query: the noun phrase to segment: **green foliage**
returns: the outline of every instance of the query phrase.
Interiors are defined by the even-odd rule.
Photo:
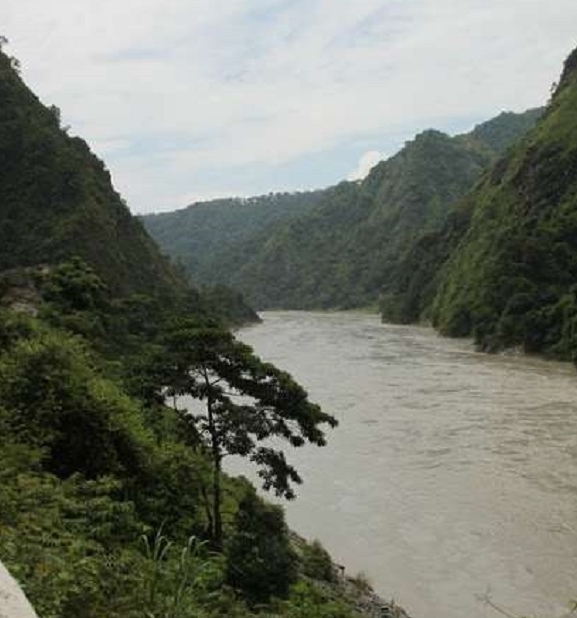
[[[394,277],[387,281],[379,300],[379,308],[384,321],[399,323],[413,323],[428,318],[431,305],[437,289],[441,268],[448,258],[469,223],[469,213],[460,208],[450,213],[441,230],[437,232],[426,233],[416,238],[399,260]]]
[[[195,597],[206,582],[203,580],[211,566],[203,549],[203,544],[193,537],[190,537],[184,547],[174,556],[174,546],[159,530],[153,539],[143,535],[146,560],[142,581],[142,604],[146,618],[184,618],[198,616],[195,606]]]
[[[206,514],[207,502],[206,492],[211,480],[211,472],[210,461],[201,453],[187,445],[166,437],[161,444],[157,446],[153,460],[149,462],[146,477],[135,486],[138,490],[133,497],[137,510],[146,518],[147,525],[156,530],[161,529],[168,530],[173,538],[184,540],[190,535],[206,536],[209,519]]]
[[[569,57],[559,88],[539,124],[488,173],[468,197],[464,206],[470,211],[469,223],[444,266],[432,313],[434,323],[443,333],[457,336],[472,335],[481,348],[489,351],[518,346],[529,352],[539,352],[568,359],[576,355],[574,328],[576,312],[574,287],[577,274],[577,174],[577,80]]]
[[[276,193],[247,199],[239,198],[225,199],[196,203],[181,211],[143,216],[142,220],[147,229],[163,249],[176,258],[189,272],[192,280],[202,285],[228,284],[227,273],[238,268],[256,247],[257,238],[265,237],[279,225],[286,221],[309,211],[316,205],[322,196],[322,191],[298,193]]]
[[[287,528],[281,507],[265,504],[253,491],[249,491],[239,504],[235,520],[235,532],[226,543],[226,581],[234,588],[242,591],[244,597],[253,605],[267,603],[273,597],[288,597],[290,586],[297,580],[297,557],[291,547]]]
[[[6,410],[3,421],[4,428],[14,440],[46,450],[46,468],[64,478],[78,471],[91,478],[104,474],[134,475],[141,467],[146,456],[148,440],[139,422],[138,409],[112,382],[98,376],[84,347],[69,336],[47,331],[16,343],[9,353],[0,357],[0,399]]]
[[[213,286],[204,286],[201,290],[202,297],[207,311],[210,315],[221,318],[224,323],[231,326],[238,326],[260,322],[260,319],[254,310],[247,305],[242,294],[222,285],[217,285]]]
[[[0,270],[45,263],[56,264],[76,255],[81,256],[116,294],[128,295],[132,293],[167,294],[185,285],[161,255],[138,221],[133,217],[111,184],[110,174],[81,138],[68,136],[60,127],[60,119],[54,107],[45,107],[25,85],[13,67],[13,61],[0,50],[0,193],[2,197],[2,215],[0,223]]]
[[[223,557],[207,553],[205,544],[187,538],[191,531],[204,532],[207,521],[203,496],[210,479],[209,459],[178,439],[180,417],[157,434],[161,440],[154,447],[141,426],[141,418],[111,383],[98,375],[98,366],[75,339],[39,327],[13,343],[0,359],[1,387],[0,394],[0,556],[23,585],[28,596],[42,618],[194,618],[225,616],[244,618],[253,614],[244,601],[272,610],[279,616],[299,616],[308,607],[312,616],[349,616],[344,604],[309,587],[290,589],[299,571],[281,508],[265,504],[246,482],[234,484],[224,477],[223,483],[233,500],[226,507],[235,511]],[[145,448],[147,459],[139,462],[136,478],[126,477],[135,455],[128,448],[113,452],[119,440]],[[273,597],[289,597],[285,604],[267,605]],[[150,533],[151,529],[171,531],[171,538],[162,532]],[[323,437],[311,426],[311,437]],[[76,456],[80,444],[86,457]],[[93,418],[87,425],[84,415]],[[139,536],[147,540],[139,545]],[[58,439],[58,453],[53,450]]]
[[[302,549],[302,568],[304,575],[317,580],[322,580],[332,582],[336,581],[336,571],[330,556],[318,540],[314,540],[311,544],[305,543]]]
[[[307,442],[321,446],[325,444],[325,436],[319,425],[337,426],[336,420],[309,401],[306,392],[289,375],[255,356],[250,347],[236,340],[230,332],[222,330],[217,324],[196,319],[181,319],[176,321],[164,338],[162,347],[149,361],[151,375],[144,374],[145,387],[153,390],[147,395],[150,402],[182,396],[188,396],[201,401],[201,409],[183,413],[183,420],[188,423],[194,441],[202,441],[212,461],[213,472],[212,493],[212,535],[218,546],[222,543],[221,496],[220,484],[222,460],[226,455],[241,455],[257,465],[264,489],[273,489],[277,495],[290,499],[295,495],[291,484],[302,482],[297,471],[287,463],[283,452],[260,443],[271,436],[281,438],[294,447],[300,447]]]
[[[75,257],[69,261],[61,263],[37,276],[37,284],[41,291],[42,298],[46,302],[41,308],[42,316],[53,325],[84,337],[95,343],[106,340],[107,318],[110,313],[110,295],[107,287],[99,276],[81,258]]]
[[[265,486],[291,497],[291,482],[300,479],[281,453],[258,443],[266,435],[279,435],[296,447],[306,442],[325,443],[320,424],[335,422],[307,400],[306,393],[289,375],[261,361],[216,322],[203,317],[173,319],[171,328],[143,321],[143,333],[119,311],[94,272],[78,260],[43,273],[40,286],[49,300],[40,320],[6,311],[0,315],[0,557],[24,585],[27,594],[43,618],[139,618],[246,617],[270,608],[277,615],[296,615],[290,590],[301,570],[291,545],[281,509],[264,504],[246,481],[232,481],[218,469],[219,481],[215,488],[215,445],[221,457],[231,453],[248,455],[259,466]],[[127,375],[127,359],[115,352],[115,363],[104,362],[81,336],[66,334],[62,328],[92,338],[93,331],[78,328],[67,318],[79,314],[98,317],[103,327],[95,342],[104,349],[112,331],[124,342],[132,332],[142,357],[140,370],[133,374],[132,390],[145,406],[128,397],[119,384],[118,375]],[[187,392],[211,404],[216,421],[211,434],[209,417],[200,410],[173,409],[163,406],[164,397]],[[225,520],[226,552],[216,556],[186,542],[190,535],[213,539],[225,513],[236,513],[234,520]],[[297,596],[322,617],[341,605],[312,589]],[[122,301],[147,312],[148,300]],[[146,336],[155,334],[161,343],[145,344]],[[205,376],[223,378],[218,384],[206,384]],[[169,530],[170,534],[153,536],[149,530]],[[148,540],[148,546],[137,543],[143,532]],[[273,599],[287,596],[286,607]],[[247,397],[242,402],[233,396],[237,393]]]
[[[43,297],[57,308],[59,312],[82,311],[103,308],[107,305],[108,297],[106,286],[102,280],[81,258],[76,257],[67,262],[60,264],[48,272],[43,283]]]
[[[354,618],[360,615],[351,609],[350,605],[337,598],[332,598],[331,594],[310,582],[299,582],[292,588],[289,600],[280,604],[282,615],[288,618]]]
[[[533,128],[543,113],[543,108],[532,109],[520,114],[509,112],[503,112],[494,118],[475,127],[471,133],[466,135],[460,136],[459,139],[474,141],[477,143],[479,148],[488,148],[495,153],[503,154],[525,134]]]
[[[30,337],[37,331],[37,325],[35,321],[25,314],[4,310],[0,309],[0,355],[8,350],[20,340]]]
[[[123,615],[137,618],[130,606],[130,593],[136,579],[138,555],[125,549],[142,529],[129,502],[120,502],[116,496],[121,486],[110,477],[88,482],[77,474],[64,481],[42,471],[38,454],[26,447],[3,440],[0,450],[0,555],[17,579],[24,583],[26,593],[42,618],[115,617]]]

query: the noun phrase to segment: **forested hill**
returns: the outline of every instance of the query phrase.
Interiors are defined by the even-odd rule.
[[[492,162],[536,121],[541,110],[532,110],[523,114],[504,113],[465,135],[453,137],[431,130],[420,134],[393,157],[377,165],[363,182],[345,182],[320,192],[290,196],[290,204],[277,201],[278,211],[271,217],[272,208],[265,197],[250,201],[251,217],[242,216],[246,203],[235,200],[192,206],[182,211],[144,218],[144,223],[166,252],[181,259],[194,278],[213,280],[241,290],[252,304],[260,308],[350,308],[374,303],[389,280],[394,279],[398,262],[417,233],[440,230],[447,213]]]
[[[139,222],[132,217],[110,183],[109,173],[81,139],[69,137],[60,127],[58,110],[45,108],[20,80],[14,60],[0,53],[0,558],[19,583],[42,618],[249,617],[254,616],[348,618],[376,615],[384,604],[363,581],[344,578],[319,542],[309,543],[288,531],[282,508],[267,504],[245,478],[231,479],[222,469],[223,457],[237,454],[253,464],[264,488],[291,499],[302,478],[290,462],[292,448],[324,446],[326,432],[338,421],[318,407],[289,374],[260,359],[223,326],[223,303],[241,319],[250,319],[240,297],[215,286],[203,301],[166,262]],[[193,415],[176,401],[185,394],[196,399]],[[387,616],[406,618],[402,610],[387,604]]]
[[[12,59],[0,51],[0,270],[43,263],[57,263],[76,255],[92,266],[115,294],[168,292],[183,283],[166,261],[139,221],[133,217],[112,185],[109,172],[80,137],[71,137],[60,126],[60,114],[56,107],[45,107],[22,81]]]
[[[443,333],[451,335],[474,335],[480,345],[488,350],[521,345],[525,350],[544,352],[567,358],[574,357],[577,345],[577,49],[566,60],[560,82],[541,121],[517,146],[486,175],[460,208],[463,224],[459,232],[453,235],[454,250],[447,253],[449,257],[442,273],[432,312],[434,322]]]
[[[317,205],[323,196],[323,191],[276,193],[248,198],[228,198],[195,203],[184,209],[169,213],[148,215],[141,218],[149,232],[162,247],[186,266],[193,280],[201,284],[210,284],[226,281],[229,272],[238,266],[239,252],[251,252],[251,246],[260,235],[290,219],[307,213]]]

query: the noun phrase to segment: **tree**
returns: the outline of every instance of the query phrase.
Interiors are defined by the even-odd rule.
[[[214,323],[186,319],[177,321],[168,331],[160,358],[154,361],[157,393],[167,398],[189,395],[203,403],[198,409],[184,413],[202,440],[212,462],[211,536],[218,546],[222,545],[221,483],[222,461],[228,455],[240,455],[255,463],[264,488],[288,499],[294,498],[295,494],[292,484],[302,482],[298,473],[286,460],[283,452],[272,447],[266,440],[270,438],[281,438],[294,447],[300,447],[307,442],[320,446],[325,445],[325,436],[319,426],[325,424],[334,427],[338,424],[335,418],[321,411],[319,406],[309,401],[306,391],[287,373],[258,358],[250,347],[236,340],[230,332],[222,330]]]
[[[227,542],[226,553],[226,580],[232,587],[242,591],[251,604],[268,603],[271,597],[286,597],[292,584],[298,579],[298,557],[292,548],[282,508],[278,506],[267,504],[257,496],[253,488],[242,499],[235,517],[235,532]]]

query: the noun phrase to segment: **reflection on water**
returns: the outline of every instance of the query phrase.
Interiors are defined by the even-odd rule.
[[[476,618],[499,615],[479,598],[488,594],[494,602],[519,614],[550,616],[563,613],[577,593],[577,403],[577,376],[571,366],[516,356],[492,356],[475,353],[467,342],[439,338],[430,329],[381,325],[375,315],[276,312],[264,314],[264,324],[242,330],[238,336],[253,346],[259,355],[290,371],[324,409],[338,417],[341,426],[330,433],[328,447],[294,450],[288,454],[305,479],[297,500],[286,505],[288,523],[305,536],[319,538],[351,574],[362,569],[380,592],[404,605],[415,618]],[[234,462],[233,469],[246,471],[240,462]]]

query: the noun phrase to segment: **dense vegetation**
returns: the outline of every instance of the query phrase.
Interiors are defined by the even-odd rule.
[[[222,472],[221,459],[232,452],[248,458],[257,466],[264,486],[290,498],[300,478],[277,445],[324,444],[324,426],[335,425],[334,419],[314,405],[289,375],[263,362],[222,327],[222,298],[239,308],[242,300],[216,287],[205,302],[161,256],[139,223],[134,221],[109,182],[108,173],[79,138],[69,138],[59,125],[56,111],[44,108],[18,77],[13,60],[0,53],[0,239],[0,389],[0,558],[21,583],[41,618],[194,618],[225,616],[354,617],[359,590],[334,580],[334,569],[322,547],[298,539],[287,530],[282,509],[264,502],[246,480],[230,478]],[[188,412],[176,397],[184,392],[197,402]],[[274,449],[261,440],[276,435]]]
[[[12,59],[0,51],[0,190],[2,209],[0,224],[0,270],[33,264],[58,262],[72,254],[79,255],[92,266],[114,291],[120,294],[166,292],[181,283],[137,220],[133,218],[120,197],[112,187],[109,174],[101,161],[91,153],[86,143],[80,137],[70,137],[60,126],[60,115],[57,107],[44,107],[22,81],[14,68]]]
[[[139,221],[133,217],[111,183],[110,174],[81,138],[71,137],[60,126],[60,114],[56,107],[45,107],[21,80],[15,67],[15,61],[0,51],[0,186],[1,206],[0,229],[0,272],[18,267],[57,263],[72,256],[78,256],[93,269],[115,296],[124,298],[145,296],[171,302],[183,296],[193,296],[186,282],[185,274],[174,268],[160,252]],[[221,287],[216,291],[207,288],[209,307],[234,324],[258,319],[238,294]],[[203,302],[197,295],[196,304]]]
[[[322,190],[298,193],[274,193],[257,197],[221,199],[197,203],[175,213],[148,215],[141,217],[148,231],[163,249],[170,252],[188,272],[193,280],[200,285],[210,285],[228,283],[227,274],[241,266],[246,256],[258,249],[259,238],[267,236],[272,229],[292,218],[309,212],[323,196]]]
[[[538,124],[483,176],[474,188],[451,212],[441,230],[420,236],[404,256],[396,278],[383,295],[381,307],[385,319],[408,322],[429,318],[443,334],[453,336],[473,336],[480,349],[492,351],[513,347],[575,361],[577,350],[577,309],[575,291],[577,268],[576,220],[577,216],[577,49],[567,59],[560,82]]]
[[[43,320],[9,312],[0,314],[0,457],[2,461],[0,488],[0,556],[21,583],[41,618],[135,616],[250,616],[258,606],[268,615],[307,616],[352,616],[351,603],[337,589],[326,595],[305,572],[305,561],[301,554],[312,551],[304,541],[292,542],[280,508],[265,504],[247,482],[220,475],[217,495],[214,485],[215,462],[200,430],[203,424],[184,410],[168,407],[158,394],[167,376],[180,385],[186,378],[172,372],[174,354],[158,339],[151,350],[148,341],[142,340],[137,365],[120,356],[111,364],[100,357],[88,340],[52,324],[71,314],[65,306],[56,307],[54,299]],[[245,431],[260,431],[244,405],[242,417],[222,399],[213,405],[227,452],[245,453]],[[272,400],[267,405],[290,415],[277,419],[279,429],[296,414],[296,425],[321,434],[316,425],[331,418],[309,416],[303,392],[287,406]],[[257,462],[265,469],[264,482],[275,488],[287,488],[285,456],[269,459],[255,451]],[[196,319],[196,329],[203,338],[218,336],[234,346],[232,336]],[[272,372],[242,346],[243,365]],[[297,388],[281,371],[278,397],[287,403],[284,391]],[[198,348],[188,345],[179,351],[189,364]],[[189,382],[186,391],[202,399],[206,397]],[[164,354],[171,371],[157,364]],[[223,528],[215,531],[214,523],[217,518]],[[304,442],[290,439],[294,447]]]
[[[443,333],[451,335],[473,335],[481,347],[489,350],[518,346],[529,352],[541,352],[569,359],[577,352],[577,301],[575,284],[577,275],[577,49],[567,59],[561,80],[541,121],[509,154],[492,168],[460,207],[468,216],[469,223],[463,227],[456,247],[451,253],[440,275],[439,286],[432,309],[433,322]]]
[[[345,182],[315,194],[293,195],[291,203],[284,204],[280,198],[255,198],[251,203],[250,217],[246,215],[246,204],[238,200],[194,205],[184,210],[143,218],[145,225],[166,251],[179,259],[194,277],[201,276],[241,290],[252,304],[260,308],[349,308],[375,303],[383,289],[394,284],[398,276],[398,265],[418,234],[440,231],[451,208],[495,158],[535,122],[541,110],[533,110],[523,114],[505,113],[477,127],[469,134],[451,138],[437,131],[426,131],[407,144],[397,155],[377,165],[362,183]],[[273,206],[284,210],[271,217]],[[255,218],[262,218],[258,226]]]

